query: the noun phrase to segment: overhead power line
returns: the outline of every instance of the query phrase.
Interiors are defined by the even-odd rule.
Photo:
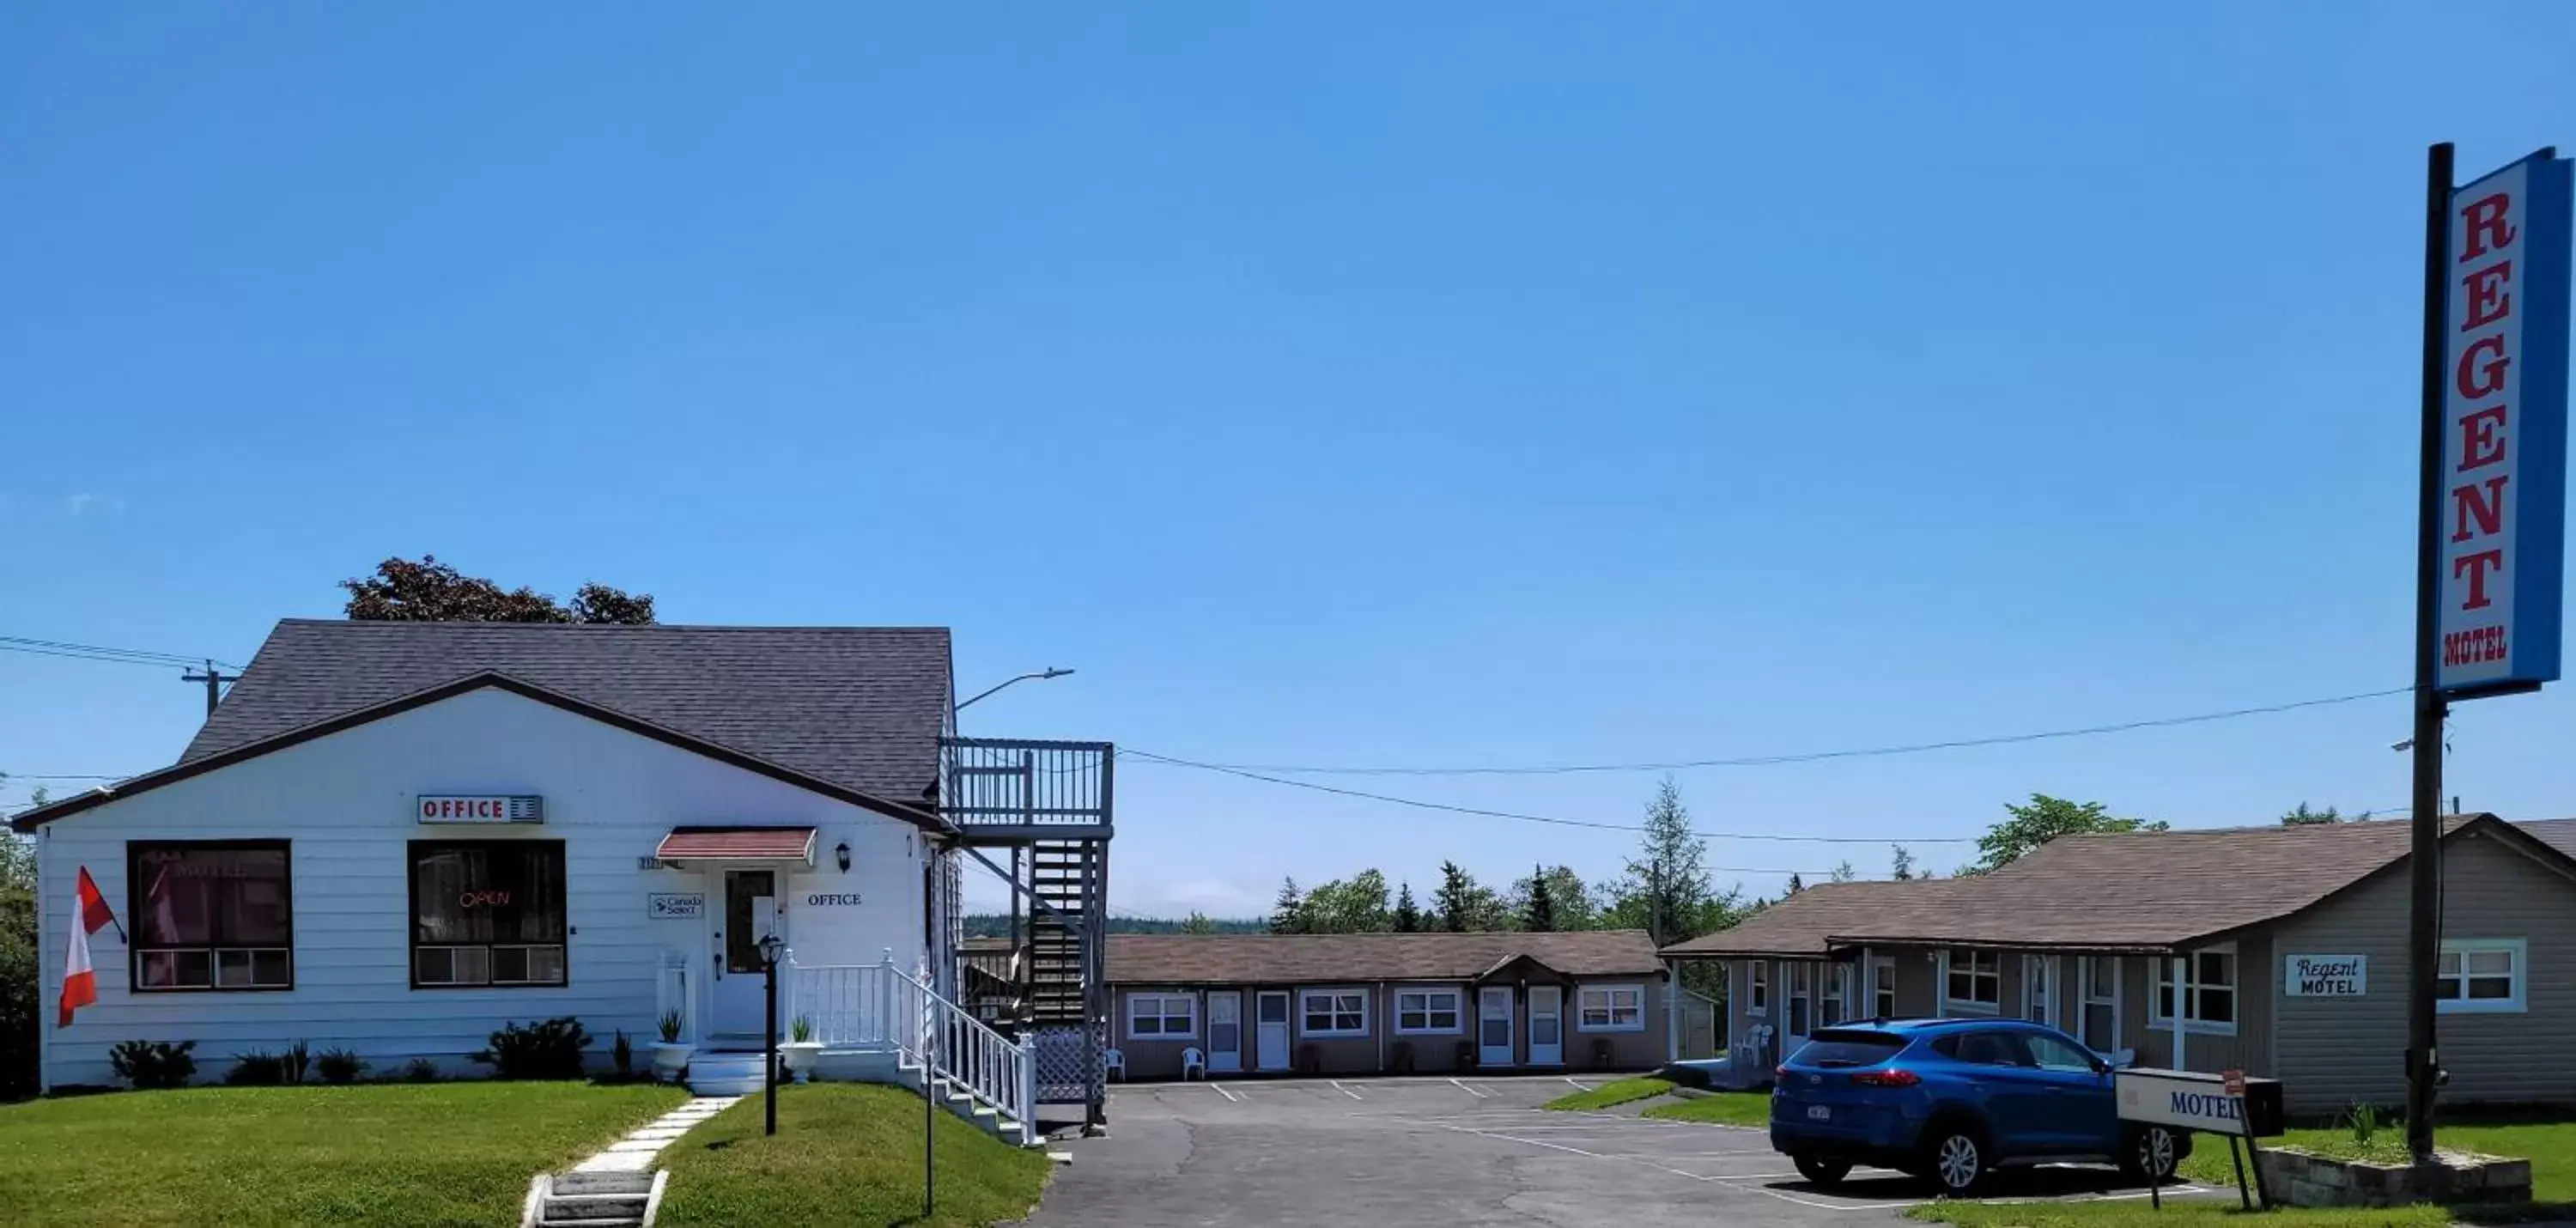
[[[1215,771],[1317,775],[1441,776],[1446,775],[1538,775],[1682,770],[1687,769],[1767,766],[1855,758],[1880,757],[2091,736],[2204,723],[2355,702],[2411,693],[2411,685],[2363,692],[2182,716],[2153,718],[2073,728],[1876,747],[1658,762],[1503,766],[1489,765],[1456,767],[1326,766],[1194,762],[1153,755],[1142,756],[1148,760]]]
[[[59,657],[167,667],[196,667],[209,663],[237,671],[242,667],[201,655],[189,655],[65,642],[15,636],[0,636],[0,650]]]

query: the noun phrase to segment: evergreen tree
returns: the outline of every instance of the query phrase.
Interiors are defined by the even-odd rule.
[[[1670,944],[1733,924],[1741,915],[1740,899],[1733,893],[1722,897],[1715,892],[1705,866],[1706,843],[1691,830],[1689,815],[1673,778],[1665,777],[1648,807],[1637,855],[1627,859],[1624,876],[1613,891],[1605,922],[1619,928],[1644,928],[1658,945]]]
[[[1792,895],[1803,892],[1804,886],[1800,876],[1793,872],[1788,881],[1785,894]]]
[[[1201,912],[1193,910],[1182,923],[1180,929],[1181,933],[1194,935],[1213,934],[1218,932],[1215,922]]]
[[[1270,932],[1274,934],[1291,934],[1308,932],[1304,912],[1304,896],[1298,889],[1292,877],[1283,878],[1283,885],[1275,903],[1270,923]]]
[[[1560,926],[1545,866],[1534,866],[1532,875],[1523,885],[1525,904],[1522,914],[1522,929],[1531,932],[1555,932]]]
[[[1897,881],[1911,881],[1915,876],[1915,857],[1908,848],[1902,845],[1892,845],[1892,878]]]
[[[1848,883],[1856,880],[1858,876],[1856,870],[1847,858],[1837,865],[1830,873],[1830,881],[1834,883]]]
[[[1393,920],[1395,932],[1406,933],[1418,932],[1422,929],[1423,916],[1412,897],[1408,882],[1400,885],[1395,906]]]
[[[1475,894],[1479,889],[1472,876],[1452,861],[1444,861],[1441,866],[1442,882],[1434,896],[1434,911],[1440,929],[1449,932],[1464,932],[1473,927],[1475,910]]]

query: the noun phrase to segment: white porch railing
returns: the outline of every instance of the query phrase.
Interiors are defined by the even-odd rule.
[[[1034,1046],[1011,1041],[888,960],[874,965],[805,966],[791,963],[788,1019],[805,1018],[826,1049],[890,1050],[927,1069],[932,1076],[1018,1125],[1022,1144],[1035,1143],[1036,1064]]]

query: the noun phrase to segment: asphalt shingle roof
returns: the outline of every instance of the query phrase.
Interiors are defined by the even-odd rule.
[[[1986,876],[1913,883],[1861,883],[1817,886],[1772,906],[1737,927],[1667,948],[1674,955],[1822,956],[1829,948],[1876,943],[2159,951],[2300,912],[2367,877],[2402,862],[2409,851],[2409,823],[2389,821],[2063,836]],[[2487,832],[2549,858],[2576,850],[2576,821],[2508,825],[2490,814],[2447,818],[2446,839]]]
[[[1525,954],[1569,977],[1660,974],[1663,967],[1644,930],[1612,930],[1559,933],[1471,932],[1332,934],[1109,935],[1105,979],[1112,984],[1271,984],[1422,980],[1467,981],[1514,957]]]
[[[902,804],[919,805],[938,775],[938,745],[951,695],[949,632],[943,628],[697,627],[287,620],[281,621],[181,757],[182,764],[482,673],[498,673],[839,786]]]

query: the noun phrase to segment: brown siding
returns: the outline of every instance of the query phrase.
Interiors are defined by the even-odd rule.
[[[2238,1021],[2233,1035],[2186,1029],[2182,1069],[2208,1072],[2239,1068],[2257,1076],[2271,1076],[2271,1039],[2272,995],[2270,988],[2272,941],[2267,935],[2255,933],[2236,940]],[[2137,1050],[2137,1066],[2173,1068],[2173,1035],[2171,1021],[2159,1023],[2153,1019],[2156,967],[2170,968],[2173,956],[2133,956],[2123,960],[2125,1034],[2127,1043]]]
[[[1125,1061],[1127,1080],[1175,1079],[1181,1076],[1183,1051],[1196,1046],[1204,1055],[1206,1027],[1204,993],[1184,988],[1162,989],[1138,987],[1113,993],[1113,1046],[1119,1050]],[[1128,1035],[1130,997],[1137,994],[1188,993],[1197,999],[1197,1031],[1194,1037],[1167,1040],[1156,1038],[1136,1038]]]
[[[1398,1060],[1398,1048],[1410,1048],[1412,1073],[1441,1073],[1459,1069],[1457,1046],[1472,1039],[1476,1005],[1473,988],[1460,983],[1434,982],[1399,982],[1386,985],[1377,1010],[1377,1025],[1386,1034],[1387,1071],[1403,1071],[1406,1065]],[[1396,1030],[1396,995],[1405,990],[1456,990],[1461,1004],[1460,1027],[1454,1034],[1399,1034]]]
[[[2277,928],[2266,981],[2277,1001],[2279,1071],[2290,1111],[2303,1114],[2333,1112],[2355,1101],[2402,1103],[2409,884],[2402,865]],[[2527,945],[2524,1013],[2439,1015],[2439,1054],[2452,1079],[2441,1093],[2444,1103],[2576,1101],[2576,1066],[2565,1062],[2558,1037],[2576,1012],[2576,894],[2559,874],[2490,837],[2472,835],[2456,840],[2446,849],[2443,935],[2453,939],[2523,939]],[[2367,957],[2365,994],[2355,998],[2296,998],[2279,995],[2287,955],[2359,954]]]

